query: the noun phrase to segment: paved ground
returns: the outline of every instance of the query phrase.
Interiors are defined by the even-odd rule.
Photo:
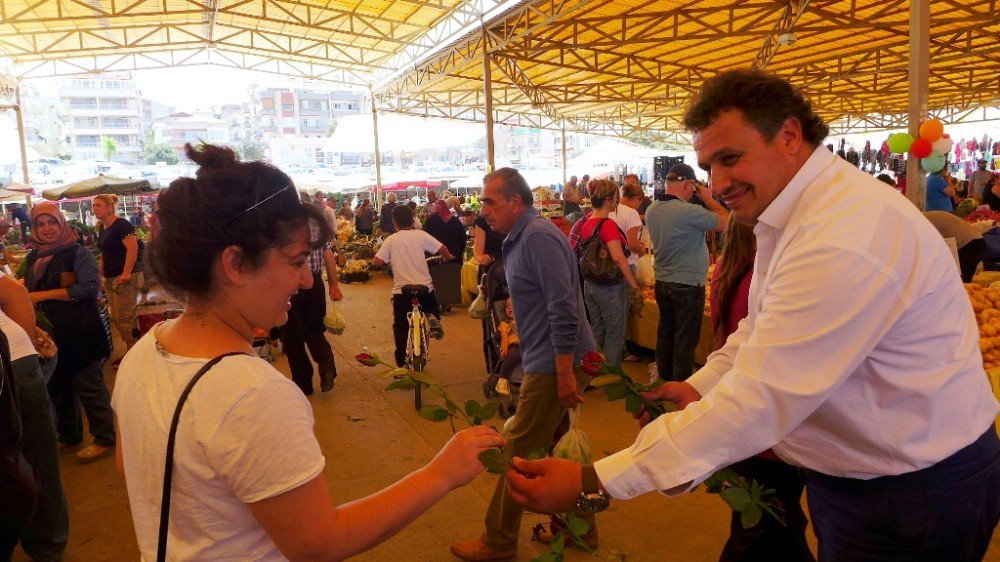
[[[428,461],[451,434],[446,424],[434,424],[415,415],[411,393],[382,391],[387,382],[372,370],[355,365],[352,358],[364,345],[384,356],[391,356],[389,281],[381,277],[370,283],[343,286],[347,299],[342,306],[349,324],[344,335],[332,338],[340,374],[334,391],[310,397],[316,420],[315,430],[327,460],[326,476],[336,502],[343,503],[380,489]],[[626,502],[613,502],[610,509],[598,516],[602,554],[625,553],[630,561],[715,561],[728,533],[728,510],[717,497],[698,492],[671,500],[652,494]],[[62,465],[71,513],[71,538],[66,561],[135,560],[138,556],[123,479],[116,473],[111,459],[82,466],[66,455]],[[398,535],[355,560],[451,561],[448,546],[453,540],[474,537],[482,531],[482,519],[497,478],[486,473],[464,488],[453,492]],[[443,319],[446,337],[432,346],[429,370],[455,399],[480,398],[483,373],[480,325],[458,309]],[[595,459],[616,451],[631,443],[637,428],[620,403],[608,403],[600,391],[587,392],[581,423],[589,435]],[[547,550],[530,540],[529,529],[543,517],[530,514],[523,519],[519,561],[527,561]],[[1000,537],[995,535],[987,560],[1000,562]],[[637,379],[645,371],[645,363],[628,366]],[[582,561],[590,558],[584,553],[571,553],[566,559]],[[287,374],[283,356],[274,365]],[[23,553],[17,552],[14,560],[26,560]],[[114,384],[114,374],[108,373],[109,386]]]

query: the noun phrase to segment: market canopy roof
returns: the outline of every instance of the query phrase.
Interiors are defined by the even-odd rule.
[[[130,195],[155,191],[149,181],[144,179],[133,179],[117,178],[109,176],[98,176],[93,178],[45,190],[41,193],[44,198],[51,201],[89,197],[104,193],[119,195]]]
[[[381,107],[392,111],[479,121],[484,118],[482,81],[484,53],[491,61],[495,119],[505,124],[569,129],[626,136],[680,130],[678,119],[685,104],[705,79],[725,69],[755,66],[780,74],[804,90],[827,121],[839,121],[839,130],[897,127],[905,124],[907,110],[909,2],[900,0],[724,0],[641,2],[637,0],[140,0],[127,1],[3,0],[0,4],[0,49],[18,64],[18,77],[63,75],[197,64],[214,64],[359,85],[372,89]],[[930,107],[949,122],[1000,97],[1000,7],[995,0],[931,1]]]

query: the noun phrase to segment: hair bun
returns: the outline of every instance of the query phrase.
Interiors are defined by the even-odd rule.
[[[234,151],[230,148],[222,146],[203,144],[197,148],[193,147],[190,143],[186,143],[184,147],[187,157],[201,167],[207,167],[222,168],[234,165],[239,161]]]

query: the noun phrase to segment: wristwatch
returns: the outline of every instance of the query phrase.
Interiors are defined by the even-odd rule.
[[[592,465],[582,465],[582,480],[583,490],[576,502],[576,510],[585,513],[596,513],[607,509],[610,503],[610,498],[601,490],[599,479],[595,470]]]

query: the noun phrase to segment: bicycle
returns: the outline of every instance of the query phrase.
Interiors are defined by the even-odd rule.
[[[406,351],[406,364],[412,371],[417,372],[423,371],[429,359],[429,338],[441,339],[443,334],[436,318],[423,310],[420,305],[421,299],[426,298],[430,293],[430,289],[424,285],[412,285],[404,285],[401,289],[402,295],[410,298],[412,309],[407,314],[408,333]],[[422,406],[421,389],[419,385],[415,390],[415,408],[419,410]],[[443,261],[440,256],[432,256],[426,259],[428,263],[439,262]]]

